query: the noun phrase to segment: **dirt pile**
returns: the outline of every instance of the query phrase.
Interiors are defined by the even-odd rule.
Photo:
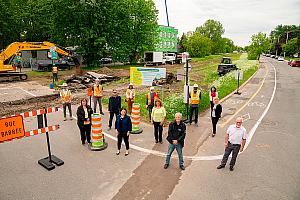
[[[87,72],[87,73],[81,76],[80,76],[73,74],[70,76],[68,76],[64,77],[64,79],[69,86],[69,89],[73,91],[76,91],[92,87],[95,82],[96,79],[99,79],[102,84],[105,83],[115,81],[120,79],[120,77],[116,76],[109,75],[105,74],[101,74],[94,72]]]

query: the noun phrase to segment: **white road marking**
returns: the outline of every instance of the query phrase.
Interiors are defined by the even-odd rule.
[[[20,87],[17,88],[29,94],[30,95],[34,96],[34,97],[38,96]]]
[[[277,75],[276,70],[273,64],[269,63],[273,66],[274,72],[274,86],[272,96],[268,104],[268,105],[264,111],[261,116],[257,121],[250,131],[248,135],[246,144],[242,153],[245,152],[245,151],[249,145],[255,132],[262,120],[264,118],[268,111],[273,101],[276,92],[277,86],[276,88],[277,80]],[[205,161],[218,160],[222,159],[223,155],[222,153],[222,155],[206,156],[184,156],[183,155],[184,159],[196,161]],[[165,153],[158,151],[144,148],[136,145],[130,144],[130,148],[140,151],[147,154],[152,154],[157,156],[166,157],[166,153]],[[109,134],[110,133],[103,132],[104,135],[109,138],[115,141],[117,141],[117,138]],[[72,118],[76,119],[77,121],[77,117],[73,116]],[[172,156],[172,158],[176,158],[178,156]],[[59,110],[62,111],[61,107]]]

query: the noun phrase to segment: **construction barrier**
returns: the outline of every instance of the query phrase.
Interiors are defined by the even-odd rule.
[[[104,136],[102,132],[102,118],[100,114],[98,113],[94,113],[96,114],[92,114],[92,118],[91,120],[92,124],[91,131],[91,145],[89,145],[89,147],[91,150],[98,151],[106,149],[108,145],[105,141]]]
[[[47,147],[49,156],[39,160],[38,163],[42,166],[48,170],[51,170],[55,168],[55,165],[60,166],[64,164],[62,160],[51,154],[50,142],[48,132],[53,131],[59,129],[59,125],[48,126],[47,117],[47,113],[57,112],[59,108],[55,107],[48,108],[40,109],[14,115],[7,117],[0,117],[0,142],[10,141],[14,139],[19,139],[25,136],[26,137],[33,136],[39,134],[45,133],[47,141]],[[24,127],[24,118],[33,117],[35,116],[40,117],[40,121],[39,119],[38,122],[39,129],[31,130],[25,132]],[[44,119],[44,124],[43,122]]]
[[[140,126],[140,104],[138,103],[133,103],[131,117],[132,125],[132,129],[131,133],[134,134],[139,134],[143,132],[143,131]]]

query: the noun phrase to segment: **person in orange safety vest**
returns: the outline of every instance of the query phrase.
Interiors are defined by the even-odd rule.
[[[68,107],[70,118],[70,120],[74,120],[72,118],[71,99],[72,100],[71,92],[72,91],[68,90],[67,85],[68,87],[67,83],[63,83],[62,86],[62,90],[60,92],[61,101],[63,105],[64,121],[66,121],[67,120],[66,115],[66,107]]]
[[[93,97],[94,109],[94,113],[96,113],[97,102],[99,105],[100,114],[104,115],[104,113],[102,109],[102,104],[103,90],[103,86],[102,86],[100,81],[98,78],[95,80],[95,84],[93,88]]]
[[[198,85],[196,84],[194,84],[193,89],[190,93],[189,95],[190,101],[190,107],[189,122],[189,126],[192,122],[192,118],[194,110],[195,112],[195,126],[198,126],[198,119],[199,105],[201,97],[201,92],[202,91],[198,90]]]

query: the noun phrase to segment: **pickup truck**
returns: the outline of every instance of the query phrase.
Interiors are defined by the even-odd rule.
[[[218,72],[219,76],[225,75],[227,73],[233,70],[237,70],[237,68],[235,64],[232,64],[231,58],[227,57],[223,57],[221,61],[221,64],[218,65]]]

